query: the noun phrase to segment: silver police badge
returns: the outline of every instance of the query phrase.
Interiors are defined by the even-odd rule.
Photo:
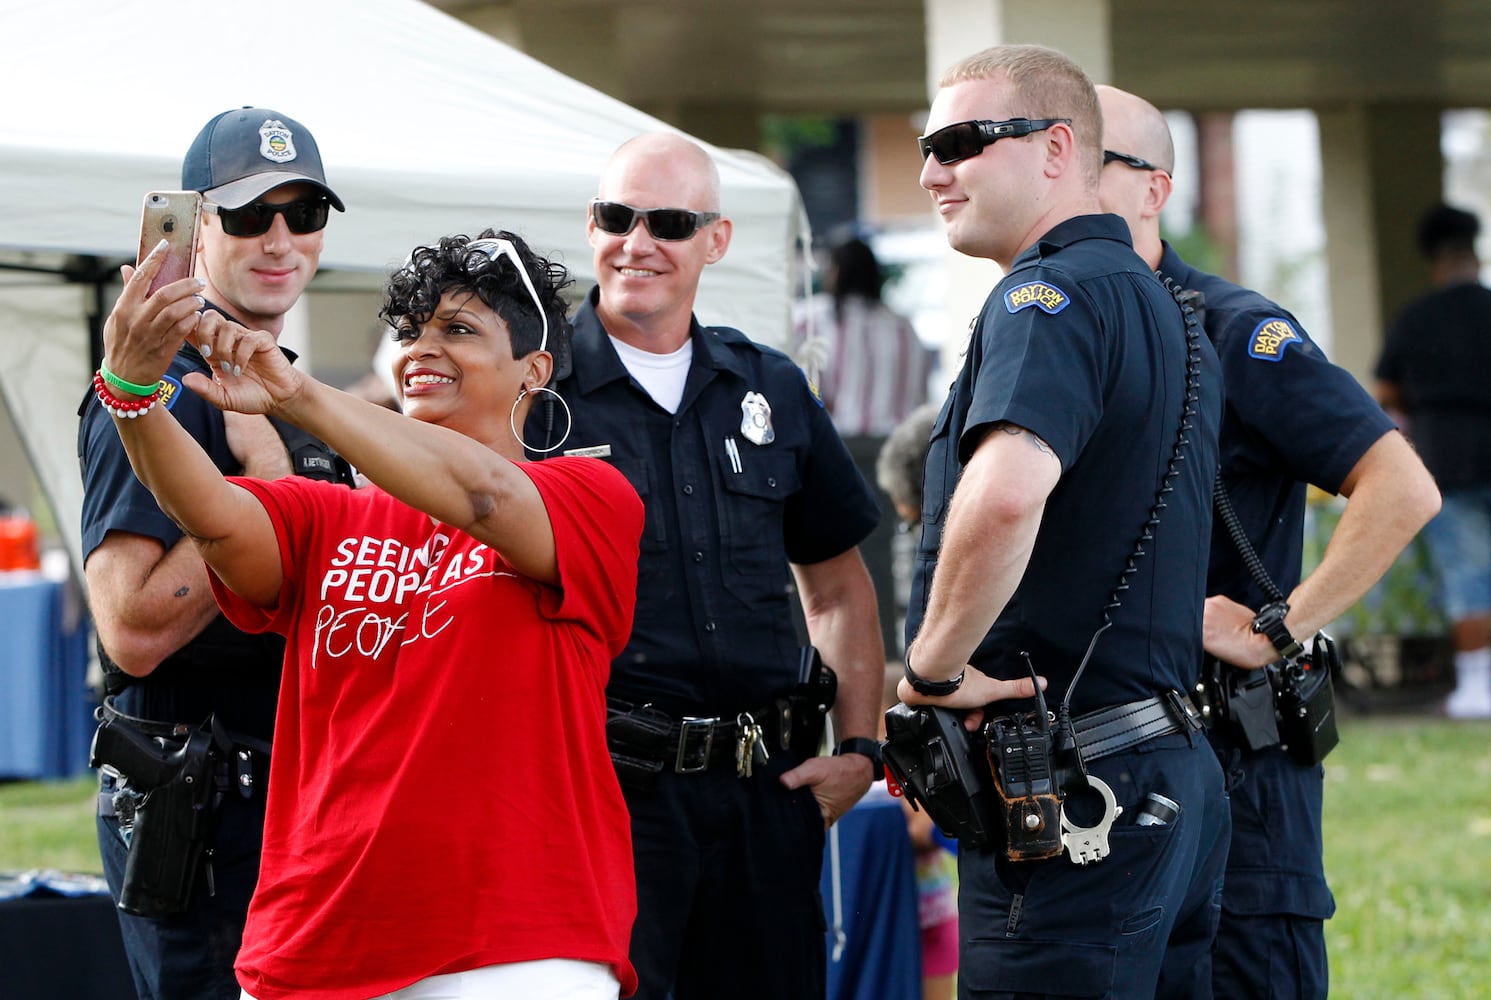
[[[771,421],[771,406],[763,395],[754,391],[748,391],[740,403],[742,412],[741,433],[747,440],[756,445],[762,446],[772,443],[776,437]]]
[[[293,133],[278,120],[268,119],[258,128],[261,139],[260,154],[266,159],[279,163],[288,162],[296,158],[297,152],[293,144]]]

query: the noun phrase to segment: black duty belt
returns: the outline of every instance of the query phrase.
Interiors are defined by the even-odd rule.
[[[670,766],[675,773],[698,773],[718,764],[727,763],[733,767],[736,763],[735,752],[745,727],[753,724],[759,727],[768,752],[776,752],[781,745],[780,739],[782,726],[781,709],[776,705],[769,705],[756,711],[705,717],[688,717],[673,719],[657,747],[645,748],[632,744],[628,745],[627,752],[660,761]],[[610,709],[626,713],[636,711],[638,706],[614,698],[607,701]]]
[[[164,722],[136,717],[123,712],[114,705],[115,698],[111,695],[104,698],[95,713],[99,721],[119,721],[148,736],[169,739],[184,739],[201,726],[200,722],[193,724]],[[230,731],[229,736],[235,746],[253,751],[268,758],[272,748],[268,741],[236,733]]]
[[[1072,721],[1084,761],[1089,762],[1118,753],[1158,737],[1175,733],[1199,730],[1202,726],[1201,713],[1185,694],[1172,690],[1148,699],[1113,706],[1075,717]]]

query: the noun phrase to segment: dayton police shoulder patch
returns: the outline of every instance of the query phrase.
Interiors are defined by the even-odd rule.
[[[1280,317],[1265,320],[1256,327],[1249,340],[1248,353],[1252,358],[1272,362],[1281,361],[1287,348],[1294,343],[1303,343],[1303,338],[1288,319]]]
[[[804,380],[811,397],[820,408],[826,408],[819,386],[815,380],[809,376],[807,372],[803,371]]]
[[[181,396],[183,389],[182,383],[177,379],[166,374],[160,381],[160,401],[168,411],[172,409]]]
[[[1070,299],[1066,294],[1055,286],[1043,281],[1030,281],[1014,287],[1005,293],[1004,298],[1007,311],[1012,314],[1028,307],[1034,306],[1051,315],[1058,313],[1069,305]]]

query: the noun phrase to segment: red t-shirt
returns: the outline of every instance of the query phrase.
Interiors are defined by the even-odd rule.
[[[234,479],[262,501],[275,527],[286,578],[276,610],[252,608],[213,578],[214,591],[227,617],[246,631],[275,630],[288,638],[272,760],[261,873],[236,965],[239,983],[259,1000],[364,998],[396,990],[424,977],[501,963],[561,958],[607,963],[629,995],[637,983],[626,953],[636,908],[628,814],[606,749],[604,691],[611,661],[624,647],[632,620],[643,505],[619,472],[596,460],[563,458],[522,465],[542,496],[553,527],[561,585],[555,589],[517,575],[494,550],[373,488],[358,491],[293,477],[272,482]]]

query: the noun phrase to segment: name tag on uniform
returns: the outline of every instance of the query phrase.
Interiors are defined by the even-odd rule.
[[[607,444],[566,450],[562,454],[569,457],[580,457],[603,458],[611,456],[611,446]]]

